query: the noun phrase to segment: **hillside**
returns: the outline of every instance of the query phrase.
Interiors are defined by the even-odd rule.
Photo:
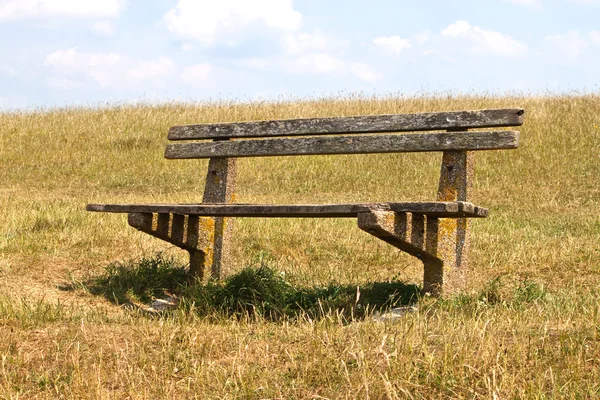
[[[600,96],[591,94],[556,97],[515,96],[344,98],[258,103],[218,103],[47,110],[0,114],[0,322],[2,365],[0,369],[0,397],[185,398],[490,398],[594,398],[600,394]],[[519,150],[477,152],[473,202],[491,209],[489,218],[472,221],[470,292],[438,301],[425,299],[418,311],[390,324],[357,317],[350,321],[337,312],[281,320],[228,318],[217,315],[199,316],[183,309],[161,317],[151,317],[114,304],[85,285],[102,274],[112,262],[151,257],[158,252],[185,263],[185,253],[128,227],[125,216],[84,212],[87,202],[201,202],[206,161],[168,161],[162,158],[169,126],[192,123],[513,107],[526,109]],[[237,225],[232,271],[265,263],[286,275],[297,287],[312,288],[330,285],[361,286],[394,279],[420,284],[422,269],[418,262],[358,229],[354,220],[239,219]],[[291,203],[432,200],[437,189],[440,154],[393,154],[241,159],[238,165],[238,202]]]

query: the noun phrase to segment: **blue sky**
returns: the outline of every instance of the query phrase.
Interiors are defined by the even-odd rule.
[[[369,94],[440,92],[563,92],[600,90],[600,0],[423,0],[419,1],[391,0],[171,0],[0,0],[0,110],[145,101],[156,102],[176,100],[193,101],[222,98],[243,100],[332,95],[341,92],[362,92]]]

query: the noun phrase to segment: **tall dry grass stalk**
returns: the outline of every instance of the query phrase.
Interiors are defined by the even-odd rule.
[[[0,294],[0,354],[0,394],[3,398],[60,397],[121,398],[442,398],[594,398],[600,396],[600,316],[598,286],[600,282],[600,96],[591,95],[546,97],[516,96],[345,98],[239,104],[235,102],[54,110],[0,114]],[[189,123],[510,107],[526,109],[519,150],[477,152],[473,202],[490,208],[490,218],[472,222],[470,287],[482,296],[468,294],[423,307],[392,324],[361,320],[348,324],[333,312],[322,318],[280,322],[207,319],[180,312],[158,319],[125,311],[84,290],[62,291],[59,286],[100,274],[110,262],[160,251],[181,256],[166,244],[127,227],[124,216],[85,213],[87,202],[199,202],[207,163],[200,161],[165,161],[162,156],[169,126]],[[361,155],[244,159],[239,162],[238,202],[348,202],[434,199],[441,155],[433,154]],[[325,285],[332,281],[356,285],[399,278],[419,283],[422,270],[417,262],[357,229],[353,220],[239,219],[235,242],[236,270],[260,256],[294,277],[297,286]],[[546,295],[516,299],[532,283]]]

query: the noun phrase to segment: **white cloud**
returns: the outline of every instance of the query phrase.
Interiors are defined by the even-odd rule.
[[[426,31],[420,33],[415,36],[415,41],[418,43],[416,44],[422,45],[428,42],[431,38],[431,33]]]
[[[122,56],[115,53],[94,53],[78,52],[75,47],[67,50],[58,50],[46,56],[44,65],[60,69],[64,73],[80,73],[89,77],[102,86],[110,86],[114,81],[115,77],[119,72],[119,65],[122,61]]]
[[[570,31],[563,35],[558,35],[548,36],[544,38],[545,55],[555,62],[565,63],[569,64],[578,62],[577,61],[589,44],[586,37],[577,31]],[[593,31],[590,35],[590,39],[594,40],[594,36]]]
[[[10,76],[12,77],[17,76],[19,75],[19,71],[14,67],[9,65],[0,65],[0,74]]]
[[[542,6],[542,0],[505,0],[507,1],[514,4],[521,6],[533,8],[541,8]]]
[[[181,75],[181,79],[186,83],[195,86],[201,86],[205,85],[208,81],[213,70],[213,66],[208,63],[202,63],[189,66],[184,68]]]
[[[91,27],[92,31],[99,36],[104,37],[109,37],[114,35],[116,31],[116,29],[113,23],[109,21],[99,21],[94,23]]]
[[[460,20],[455,23],[448,26],[442,32],[442,36],[449,36],[453,37],[462,36],[466,35],[473,27],[466,21]]]
[[[261,70],[267,69],[273,65],[273,60],[264,58],[254,57],[239,60],[237,63],[241,67],[254,69]]]
[[[222,39],[231,42],[231,36],[235,37],[255,24],[278,31],[295,31],[300,27],[302,15],[293,8],[292,0],[222,0],[218,1],[210,0],[179,0],[176,6],[163,17],[169,31],[179,38],[195,40],[206,45],[210,45]]]
[[[156,60],[148,61],[143,61],[134,67],[128,70],[128,74],[132,79],[141,80],[146,80],[171,74],[175,69],[175,63],[170,59],[166,57],[160,57]]]
[[[588,34],[590,38],[590,40],[591,42],[597,44],[595,43],[600,44],[600,31],[592,31]]]
[[[181,46],[181,50],[185,52],[190,52],[195,50],[195,47],[192,45],[188,43],[183,43]]]
[[[237,61],[238,66],[261,71],[271,71],[295,74],[310,74],[340,76],[350,76],[366,82],[374,82],[380,79],[381,75],[370,65],[363,63],[346,60],[343,56],[344,50],[349,46],[349,42],[318,31],[311,33],[288,34],[282,38],[284,54],[272,57],[253,57],[242,59]]]
[[[472,26],[468,21],[460,20],[445,28],[441,33],[442,37],[449,38],[455,38],[461,40],[465,40],[471,44],[471,50],[478,53],[485,53],[506,56],[516,56],[524,54],[527,50],[527,45],[512,38],[511,36],[498,32],[486,30],[476,26]]]
[[[49,87],[55,90],[70,90],[82,88],[84,85],[80,82],[69,79],[62,77],[52,77],[48,78],[46,82]]]
[[[100,18],[105,17],[113,17],[119,14],[124,8],[124,0],[0,0],[0,19],[19,19],[32,18],[55,17]]]
[[[361,63],[350,63],[349,68],[351,73],[358,78],[363,81],[371,83],[375,82],[381,79],[382,75],[376,71],[373,67],[367,64]]]
[[[402,51],[411,47],[411,43],[409,39],[404,39],[398,36],[381,36],[374,39],[373,42],[376,46],[384,50],[386,53],[398,56]]]
[[[600,0],[569,0],[570,2],[578,4],[589,5],[600,5]]]
[[[27,98],[22,95],[12,96],[4,97],[0,96],[0,110],[15,110],[26,107],[28,104]]]
[[[312,33],[303,33],[292,35],[288,35],[283,38],[283,44],[285,49],[288,54],[300,54],[310,52],[322,52],[330,49],[346,47],[349,44],[345,41],[338,40],[330,36],[320,32],[316,32]]]
[[[350,75],[363,81],[371,83],[380,79],[381,77],[371,66],[367,64],[347,61],[329,54],[319,53],[314,54],[308,54],[292,59],[285,60],[282,66],[284,70],[296,73],[330,74],[331,75]]]
[[[174,62],[164,56],[154,60],[138,60],[115,53],[100,53],[80,52],[75,48],[64,50],[58,50],[46,56],[44,65],[55,69],[56,73],[62,76],[57,77],[72,80],[74,76],[81,76],[90,79],[102,87],[121,87],[129,85],[134,81],[144,81],[167,76],[173,73],[176,68]]]
[[[273,71],[294,74],[308,74],[342,76],[351,76],[365,82],[371,83],[383,78],[371,65],[364,63],[348,61],[330,54],[324,53],[310,53],[302,55],[290,57],[270,58],[262,58],[254,57],[241,60],[237,63],[242,67],[264,71],[268,70]]]
[[[64,67],[81,67],[85,68],[89,67],[106,66],[112,66],[120,62],[122,57],[115,53],[79,53],[75,47],[67,50],[58,50],[46,56],[45,65],[49,66]]]
[[[289,66],[291,70],[299,72],[333,73],[333,72],[345,70],[345,62],[342,60],[328,54],[320,53],[315,54],[310,54],[301,56],[295,59],[288,60]]]

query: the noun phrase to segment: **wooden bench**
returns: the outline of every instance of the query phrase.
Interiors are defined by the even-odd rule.
[[[467,202],[473,178],[473,150],[513,149],[518,146],[519,132],[511,130],[490,130],[468,131],[475,128],[519,127],[523,122],[523,109],[515,108],[414,114],[302,119],[178,126],[171,128],[167,139],[173,141],[197,140],[193,142],[168,144],[165,153],[167,159],[210,158],[202,204],[88,204],[87,211],[128,213],[128,223],[139,230],[187,250],[190,255],[190,274],[201,280],[209,267],[213,277],[220,278],[224,267],[228,265],[229,243],[232,232],[231,217],[356,218],[360,229],[420,259],[424,264],[424,291],[439,296],[443,285],[450,289],[463,288],[469,243],[468,218],[487,217],[487,210]],[[443,152],[440,181],[436,201],[426,202],[394,202],[366,204],[319,204],[299,205],[233,204],[236,176],[236,158],[243,157],[418,152]],[[423,133],[398,133],[419,131]]]

